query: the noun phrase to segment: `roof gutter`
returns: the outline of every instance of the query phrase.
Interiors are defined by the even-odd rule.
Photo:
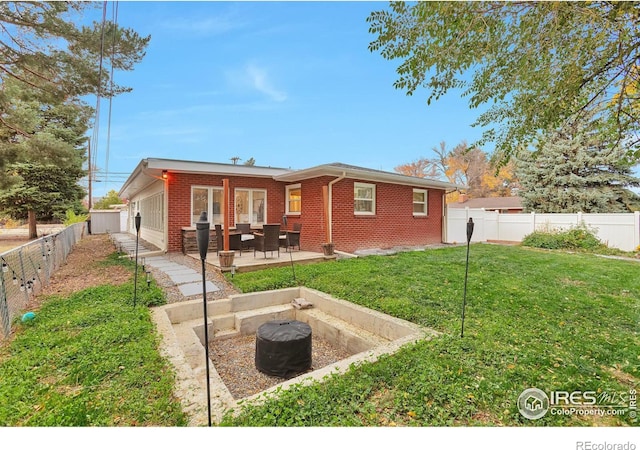
[[[343,171],[341,175],[337,178],[333,180],[328,183],[328,218],[329,238],[329,242],[333,242],[332,231],[332,218],[333,214],[332,203],[332,189],[333,185],[342,180],[346,178],[346,171]]]

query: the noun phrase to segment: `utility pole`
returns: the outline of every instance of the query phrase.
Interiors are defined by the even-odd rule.
[[[88,209],[91,210],[92,206],[92,179],[91,156],[91,138],[88,138]]]

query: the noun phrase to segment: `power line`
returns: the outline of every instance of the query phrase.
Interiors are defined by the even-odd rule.
[[[92,167],[96,167],[98,148],[98,142],[100,122],[100,103],[102,94],[101,90],[102,84],[103,62],[104,56],[104,40],[107,6],[107,1],[103,1],[103,5],[101,31],[100,53],[99,62],[99,73],[96,100],[96,108],[92,142],[93,142],[92,154],[89,163],[89,183],[91,183],[95,177]],[[93,199],[89,198],[89,208],[91,208]]]
[[[105,168],[106,176],[105,181],[108,182],[109,172],[109,158],[110,144],[111,128],[112,106],[114,94],[114,59],[116,51],[116,46],[118,6],[118,2],[116,0],[113,5],[113,13],[112,28],[113,32],[112,49],[110,63],[111,61],[110,80],[110,89],[109,106],[108,119],[107,140],[105,162]]]

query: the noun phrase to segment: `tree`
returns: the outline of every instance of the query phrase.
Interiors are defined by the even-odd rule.
[[[77,197],[83,191],[76,183],[83,176],[82,165],[86,158],[86,134],[94,111],[80,98],[89,94],[110,97],[131,89],[114,84],[110,74],[115,70],[131,70],[144,56],[150,37],[141,37],[131,29],[124,29],[105,20],[101,23],[94,22],[91,26],[78,26],[73,19],[81,19],[85,9],[96,7],[99,3],[85,2],[0,2],[0,142],[0,173],[7,173],[0,180],[0,195],[15,215],[22,215],[29,211],[31,237],[35,237],[35,216],[60,216],[60,205],[80,206]],[[51,206],[53,192],[38,199],[38,189],[46,173],[52,186],[60,186],[56,201],[59,205]],[[33,179],[25,170],[27,166],[35,171]],[[68,182],[75,177],[75,188],[68,187]],[[103,3],[103,14],[105,18],[107,1]]]
[[[435,158],[426,158],[422,157],[415,161],[395,167],[395,171],[407,175],[420,177],[437,178],[468,187],[466,193],[473,198],[481,197],[504,196],[512,195],[511,191],[518,186],[513,163],[509,163],[498,170],[493,162],[489,159],[487,154],[477,147],[469,148],[467,143],[463,141],[451,150],[447,149],[445,142],[441,142],[439,147],[432,147]],[[448,201],[455,201],[457,197],[457,192],[448,195]]]
[[[248,166],[255,166],[255,159],[252,157],[248,159],[243,163],[243,165]]]
[[[0,129],[0,171],[5,175],[0,178],[0,197],[4,199],[0,204],[4,206],[14,218],[29,218],[29,238],[36,238],[36,219],[59,218],[69,206],[80,207],[78,200],[84,195],[84,190],[77,185],[78,180],[85,175],[82,166],[85,159],[85,152],[83,147],[92,109],[73,98],[67,101],[48,104],[40,103],[38,94],[34,90],[14,79],[7,79],[3,86],[6,97],[6,118],[19,125],[25,134],[18,133],[10,128]],[[59,190],[55,196],[46,190],[57,186]],[[73,180],[74,188],[69,187],[70,180]],[[35,171],[33,174],[28,173],[29,169]],[[50,204],[55,200],[59,205]],[[48,184],[42,185],[45,179]]]
[[[2,86],[5,95],[0,105],[5,113],[0,115],[19,128],[20,133],[8,127],[0,128],[0,171],[8,164],[16,162],[38,162],[42,164],[55,164],[62,167],[75,166],[81,167],[84,160],[84,145],[93,109],[80,101],[73,98],[62,102],[42,103],[37,92],[14,79],[6,79]],[[0,182],[0,189],[7,187],[11,179],[3,178]]]
[[[414,161],[397,166],[393,169],[397,172],[405,175],[423,178],[438,178],[438,172],[432,159],[421,157]]]
[[[597,213],[630,212],[632,204],[637,203],[637,196],[627,188],[640,186],[640,179],[632,175],[632,165],[623,149],[609,145],[607,138],[600,133],[598,124],[577,118],[560,130],[550,134],[540,149],[535,152],[525,152],[518,156],[517,170],[521,183],[520,197],[526,210],[544,213]]]
[[[375,11],[367,18],[370,33],[377,35],[368,47],[372,51],[379,51],[384,58],[402,60],[397,69],[399,77],[393,85],[411,95],[421,86],[429,91],[427,104],[454,89],[461,89],[472,108],[488,105],[488,110],[480,115],[474,124],[486,127],[478,146],[494,140],[498,159],[502,164],[522,146],[539,145],[539,131],[559,128],[574,116],[585,117],[590,111],[599,110],[602,117],[601,126],[614,128],[618,136],[609,145],[624,145],[636,160],[640,158],[640,111],[639,102],[640,72],[638,63],[640,56],[640,2],[418,2],[414,3],[392,2],[388,11]]]
[[[87,9],[100,7],[99,2],[68,2],[46,1],[39,2],[5,1],[0,3],[0,26],[3,32],[0,36],[0,75],[3,79],[10,78],[17,79],[46,96],[48,102],[53,97],[61,99],[99,93],[103,96],[111,96],[131,89],[113,84],[108,67],[117,70],[132,70],[134,65],[143,59],[150,36],[140,37],[134,30],[122,28],[106,20],[101,23],[95,22],[90,26],[80,26],[72,20],[81,18]],[[106,17],[106,1],[103,5],[103,17]]]
[[[77,180],[83,175],[82,171],[71,171],[69,167],[64,168],[51,164],[16,163],[8,167],[6,175],[12,177],[15,181],[9,189],[0,192],[0,207],[14,219],[29,219],[29,238],[37,238],[36,227],[36,217],[47,219],[64,217],[66,210],[71,209],[78,211],[80,207],[80,201],[84,195],[84,190],[77,184]]]
[[[116,205],[123,204],[123,201],[119,197],[117,191],[111,190],[106,194],[107,195],[95,203],[94,208],[97,209],[109,209],[111,205]]]

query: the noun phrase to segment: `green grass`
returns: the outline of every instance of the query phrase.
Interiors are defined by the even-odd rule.
[[[17,329],[13,340],[0,349],[0,426],[171,426],[186,425],[186,418],[172,392],[174,381],[174,372],[158,352],[159,337],[155,333],[149,309],[145,306],[164,302],[164,294],[153,282],[149,288],[138,276],[137,307],[133,307],[133,282],[118,286],[99,286],[75,293],[67,298],[53,297],[45,301],[32,323],[15,325]],[[103,263],[131,266],[130,262],[113,256]]]
[[[403,425],[412,426],[489,425],[531,426],[638,425],[628,414],[621,417],[586,418],[548,414],[536,422],[523,418],[517,410],[517,398],[525,388],[536,387],[545,391],[595,391],[601,394],[626,395],[632,387],[637,390],[640,377],[640,263],[606,259],[587,254],[573,254],[491,245],[471,245],[464,339],[460,337],[460,329],[466,247],[459,247],[348,260],[323,264],[295,266],[298,283],[442,332],[442,337],[407,347],[374,363],[354,367],[344,376],[333,376],[322,384],[294,388],[266,401],[262,406],[245,406],[238,417],[226,416],[222,425],[240,426],[352,426]],[[232,281],[244,292],[273,289],[294,285],[290,267],[236,274]]]

